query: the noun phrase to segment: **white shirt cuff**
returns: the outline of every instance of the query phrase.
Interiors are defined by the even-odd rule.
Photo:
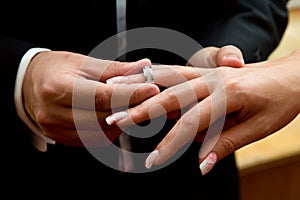
[[[16,78],[14,95],[14,99],[17,113],[24,123],[30,128],[33,133],[31,139],[33,145],[39,150],[43,152],[47,151],[47,143],[55,144],[55,141],[51,139],[44,135],[44,134],[38,125],[34,123],[26,113],[24,108],[22,96],[22,88],[24,76],[28,66],[32,58],[38,53],[44,51],[51,51],[51,50],[44,48],[32,48],[27,51],[22,58],[19,66]]]

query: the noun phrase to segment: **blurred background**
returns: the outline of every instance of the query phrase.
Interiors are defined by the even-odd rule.
[[[241,200],[300,200],[300,113],[297,118],[285,127],[274,134],[262,140],[244,147],[236,152],[235,153],[240,174],[241,194]],[[300,0],[290,0],[288,4],[289,14],[289,23],[284,35],[277,49],[270,55],[269,59],[275,59],[289,54],[296,49],[300,49]]]

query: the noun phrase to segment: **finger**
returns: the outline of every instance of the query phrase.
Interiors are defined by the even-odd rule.
[[[74,107],[81,108],[101,110],[109,110],[115,108],[124,107],[128,107],[137,104],[154,95],[160,93],[159,89],[156,85],[152,84],[145,83],[127,84],[106,84],[84,79],[78,79],[74,85],[73,93],[69,95],[71,95],[72,104]]]
[[[173,86],[186,81],[203,76],[208,73],[211,72],[211,69],[203,68],[196,68],[189,66],[179,66],[173,65],[175,66],[165,65],[152,65],[153,75],[154,79],[154,83],[162,87],[168,87]],[[107,82],[111,84],[114,83],[124,83],[128,84],[135,83],[141,83],[145,82],[145,79],[143,73],[139,73],[137,74],[125,76],[118,76],[107,80]]]
[[[199,156],[199,163],[200,163],[199,167],[203,175],[207,174],[214,166],[216,162],[220,160],[242,147],[246,145],[256,141],[264,137],[265,136],[258,137],[254,134],[261,131],[265,127],[257,124],[257,119],[249,119],[245,121],[224,131],[221,135],[218,141],[212,149],[204,156]]]
[[[122,132],[119,128],[115,126],[116,127],[110,127],[112,128],[108,131],[91,130],[71,129],[64,129],[59,127],[53,128],[55,127],[44,129],[42,129],[44,134],[48,137],[52,139],[61,144],[69,146],[77,146],[94,147],[98,147],[110,145]],[[56,134],[59,129],[60,134]]]
[[[196,67],[205,68],[213,68],[218,66],[217,63],[217,54],[219,50],[219,48],[215,47],[211,46],[213,47],[207,47],[200,50],[195,53],[188,61],[187,65]]]
[[[105,119],[112,111],[104,111],[98,112],[95,110],[78,109],[62,106],[52,106],[50,110],[43,114],[40,114],[36,120],[39,125],[43,127],[51,128],[51,127],[55,128],[59,127],[63,129],[74,129],[76,128],[84,130],[95,130],[111,128],[105,123]]]
[[[113,109],[121,108],[126,109],[133,106],[138,104],[155,95],[159,93],[160,91],[158,87],[156,85],[147,83],[138,83],[136,84],[119,84],[111,85],[111,87],[105,87],[105,88],[104,92],[103,89],[98,87],[96,95],[96,110],[100,110]]]
[[[55,109],[53,108],[51,113],[48,112],[46,118],[38,120],[40,126],[45,134],[56,141],[62,143],[74,146],[80,146],[81,141],[78,139],[85,140],[84,143],[91,145],[93,141],[92,138],[103,138],[92,144],[97,144],[102,145],[117,138],[122,132],[120,128],[116,126],[108,126],[104,120],[106,116],[110,113],[112,113],[108,111],[104,112],[99,112],[88,110],[77,109],[73,109],[65,107],[60,107],[59,112],[55,112]],[[107,137],[107,139],[102,137]]]
[[[195,53],[190,59],[187,65],[191,65],[197,67],[206,67],[210,68],[214,67],[223,66],[237,67],[238,68],[243,66],[244,65],[244,61],[242,53],[240,49],[232,45],[227,45],[225,46],[220,48],[212,47],[207,47]]]
[[[172,111],[176,111],[181,110],[188,106],[196,104],[198,100],[207,97],[209,93],[205,80],[201,78],[197,79],[194,79],[190,81],[179,84],[169,88],[136,106],[127,110],[126,112],[116,113],[113,114],[106,119],[109,124],[117,123],[120,126],[126,126],[142,122],[143,121],[163,115]]]
[[[98,59],[90,57],[87,57],[85,61],[82,65],[80,69],[82,74],[78,74],[88,79],[94,80],[98,80],[102,82],[104,82],[108,79],[116,76],[127,75],[141,72],[143,67],[147,65],[151,65],[151,61],[148,59],[142,59],[135,62],[123,62],[106,60]]]
[[[206,98],[197,104],[191,109],[186,112],[177,122],[173,128],[169,132],[158,145],[154,152],[149,155],[147,159],[146,165],[151,168],[152,164],[158,165],[163,163],[171,157],[181,149],[185,145],[192,141],[198,133],[206,129],[207,129],[199,154],[200,156],[203,154],[207,155],[206,152],[210,152],[211,150],[217,142],[224,128],[225,124],[225,117],[227,112],[229,113],[234,112],[234,109],[241,109],[237,106],[226,105],[227,100],[224,94],[221,90],[216,90]],[[211,156],[208,158],[212,158]]]
[[[111,111],[101,111],[82,109],[74,109],[73,107],[72,112],[72,120],[74,121],[74,125],[72,126],[68,126],[69,129],[76,128],[82,130],[103,130],[108,128],[109,127],[105,122],[104,118],[111,114]]]
[[[238,123],[241,118],[237,113],[233,112],[234,113],[230,113],[226,115],[226,118],[224,124],[223,131],[228,129],[232,127]],[[197,133],[196,137],[195,137],[194,141],[199,143],[203,143],[203,142],[205,138],[206,132],[207,134],[210,127],[211,129],[211,126]]]
[[[244,61],[242,53],[240,49],[232,45],[228,45],[221,48],[220,49],[217,53],[217,62],[218,66],[227,66],[239,68],[244,66]]]
[[[177,122],[173,128],[170,131],[163,139],[152,153],[150,153],[147,159],[145,164],[148,169],[153,165],[159,165],[163,163],[172,157],[185,145],[192,141],[198,132],[204,129],[209,126],[211,118],[211,102],[210,97],[202,101],[184,114]]]

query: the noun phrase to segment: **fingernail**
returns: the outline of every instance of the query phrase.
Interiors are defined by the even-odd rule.
[[[211,152],[199,166],[200,170],[202,174],[203,175],[207,174],[213,167],[217,161],[217,155],[213,152]]]
[[[127,112],[119,112],[115,113],[107,117],[105,118],[107,119],[105,119],[108,125],[112,125],[113,123],[117,123],[119,121],[123,119],[128,115]]]
[[[142,59],[137,61],[136,64],[139,65],[139,64],[148,65],[150,64],[151,66],[151,62],[150,59],[146,58],[144,58]]]
[[[147,65],[151,64],[151,61],[147,58],[146,58],[133,62],[131,62],[127,64],[127,67],[135,67],[141,65]]]
[[[155,161],[159,155],[159,151],[158,150],[154,150],[154,151],[150,153],[145,162],[145,167],[149,169],[150,169]]]
[[[106,80],[107,85],[108,84],[121,83],[127,82],[126,81],[128,78],[124,76],[117,76]]]
[[[242,62],[244,65],[244,59],[239,57],[238,56],[234,54],[229,54],[231,55],[227,55],[226,54],[225,59],[234,60],[236,60]]]

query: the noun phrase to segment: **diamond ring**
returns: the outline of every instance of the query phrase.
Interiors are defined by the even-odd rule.
[[[153,71],[152,66],[144,66],[143,69],[143,73],[145,80],[146,83],[154,83]]]

